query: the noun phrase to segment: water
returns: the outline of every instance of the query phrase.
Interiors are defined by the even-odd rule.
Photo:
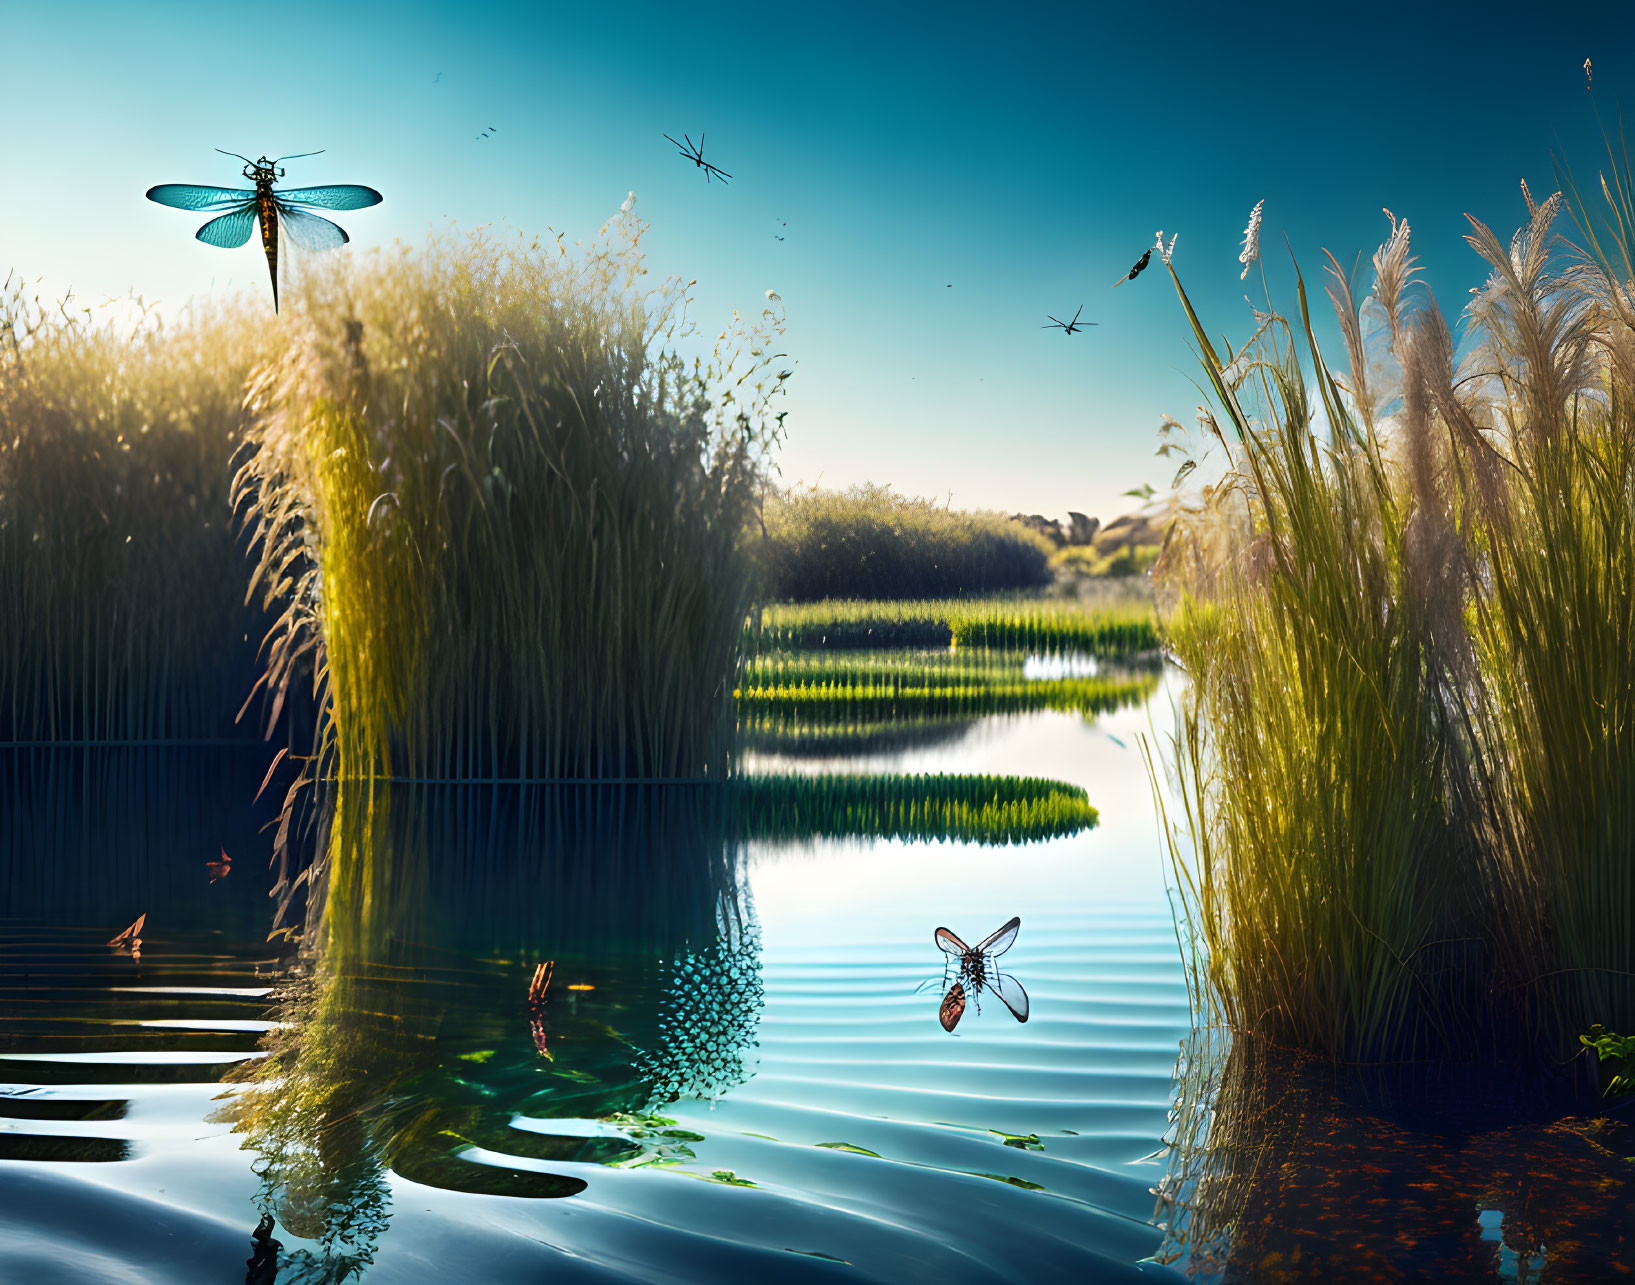
[[[264,812],[246,809],[264,760],[123,758],[77,775],[59,765],[11,779],[34,821],[6,832],[6,914],[0,933],[0,1280],[225,1282],[258,1281],[591,1280],[1107,1280],[1169,1274],[1146,1260],[1164,1240],[1152,1217],[1175,1058],[1189,1019],[1137,736],[1149,721],[1140,707],[1087,719],[1054,712],[969,721],[956,737],[836,757],[759,755],[749,770],[1001,773],[1055,777],[1087,788],[1102,824],[1077,836],[1009,847],[857,838],[774,845],[734,836],[705,805],[620,797],[611,805],[431,791],[397,800],[376,862],[370,928],[303,974],[267,935]],[[973,943],[1015,914],[1023,929],[1004,962],[1032,999],[1025,1026],[989,994],[948,1034],[937,1021],[945,963],[931,936],[943,924]],[[138,958],[106,942],[146,911]],[[231,875],[211,884],[203,866],[222,847],[237,855]],[[529,983],[551,961],[546,1000],[530,1009]],[[252,1239],[264,1211],[279,1248]]]

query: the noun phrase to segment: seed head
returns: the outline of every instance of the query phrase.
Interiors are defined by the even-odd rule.
[[[1251,212],[1244,236],[1243,245],[1238,259],[1244,266],[1239,280],[1245,279],[1249,268],[1259,259],[1259,239],[1264,199],[1258,202]]]

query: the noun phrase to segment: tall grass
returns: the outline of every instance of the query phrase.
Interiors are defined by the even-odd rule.
[[[0,596],[5,603],[0,635],[0,742],[141,742],[254,735],[233,723],[254,682],[261,618],[243,604],[245,573],[228,499],[233,455],[243,441],[243,378],[268,345],[260,318],[240,307],[194,308],[165,323],[148,312],[116,322],[63,302],[43,303],[15,276],[0,287]]]
[[[1532,203],[1527,222],[1507,246],[1475,220],[1468,240],[1492,271],[1469,311],[1469,350],[1462,363],[1435,300],[1409,297],[1408,225],[1399,223],[1374,259],[1375,290],[1362,307],[1337,267],[1331,289],[1351,367],[1343,379],[1331,373],[1316,345],[1302,282],[1296,326],[1273,315],[1252,352],[1218,354],[1174,278],[1228,429],[1214,428],[1232,463],[1226,480],[1182,529],[1160,570],[1175,605],[1165,631],[1193,680],[1169,760],[1178,772],[1180,812],[1169,832],[1188,933],[1204,954],[1201,984],[1232,1028],[1338,1060],[1388,1060],[1467,1050],[1483,1021],[1535,1035],[1544,1054],[1566,1057],[1589,1024],[1635,1018],[1635,741],[1628,732],[1635,696],[1631,603],[1635,595],[1635,313],[1617,267],[1554,231],[1562,199]],[[1364,342],[1364,308],[1382,320],[1384,353]],[[1309,374],[1291,354],[1305,347]]]
[[[769,495],[763,509],[764,535],[760,550],[773,597],[799,601],[847,597],[875,599],[955,596],[1043,586],[1051,583],[1050,557],[1055,547],[1044,537],[1001,513],[957,511],[930,500],[900,496],[886,486],[863,484],[844,491],[797,490]]]
[[[627,205],[595,244],[572,253],[559,244],[444,235],[426,248],[341,264],[305,282],[290,310],[288,349],[260,372],[252,394],[259,421],[237,491],[261,542],[256,587],[285,611],[268,683],[282,691],[306,654],[316,658],[327,758],[337,775],[465,779],[721,775],[729,755],[737,649],[754,573],[742,541],[760,479],[760,457],[778,431],[767,402],[782,384],[770,347],[780,316],[770,303],[757,326],[729,328],[707,360],[686,361],[681,287],[644,288],[640,224]]]

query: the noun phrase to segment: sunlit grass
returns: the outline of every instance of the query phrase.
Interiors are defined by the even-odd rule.
[[[838,597],[893,599],[921,595],[943,597],[1038,587],[1050,584],[1051,542],[1002,513],[958,511],[936,501],[898,496],[887,486],[863,484],[843,492],[798,489],[769,495],[763,508],[764,537],[758,544],[773,598],[806,601]]]
[[[1030,598],[924,599],[873,602],[842,599],[805,604],[771,604],[761,610],[761,631],[755,640],[759,649],[987,647],[1044,652],[1078,651],[1109,656],[1156,650],[1159,643],[1151,597],[1140,588],[1117,587],[1086,601]]]
[[[269,346],[258,317],[232,304],[189,310],[163,324],[149,313],[112,321],[68,301],[39,301],[17,277],[0,288],[0,590],[8,614],[0,635],[0,742],[142,742],[254,734],[232,724],[253,683],[261,617],[244,605],[245,567],[228,501],[233,455],[244,439],[244,375]]]
[[[676,353],[683,298],[676,282],[651,291],[642,283],[641,225],[627,209],[591,248],[448,234],[426,248],[352,261],[306,281],[288,307],[286,351],[261,371],[253,394],[259,420],[239,491],[260,538],[257,589],[287,612],[268,681],[281,687],[305,652],[313,653],[334,774],[444,778],[721,775],[730,754],[734,678],[754,569],[744,544],[765,451],[777,430],[766,403],[781,383],[769,345],[780,319],[770,304],[760,327],[724,332],[710,362],[686,362]]]

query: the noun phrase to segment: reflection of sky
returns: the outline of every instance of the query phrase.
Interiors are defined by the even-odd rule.
[[[1025,921],[1018,949],[1026,944],[1029,916],[1129,904],[1143,911],[1164,907],[1165,868],[1139,736],[1169,729],[1173,675],[1148,706],[1118,710],[1089,722],[1075,715],[1051,712],[986,720],[969,735],[949,746],[843,761],[790,760],[778,770],[988,774],[1049,777],[1082,786],[1101,815],[1097,828],[1081,835],[1022,846],[994,847],[949,843],[826,841],[795,850],[752,849],[750,882],[769,945],[923,936],[932,964],[931,930],[943,923],[973,942],[1016,913]]]
[[[1635,8],[1623,3],[1576,7],[1573,21],[1541,23],[1535,7],[1463,0],[1415,9],[1410,30],[1346,7],[1275,0],[1255,6],[1039,4],[996,13],[926,5],[715,5],[325,4],[297,0],[278,6],[6,4],[7,91],[19,121],[0,136],[0,265],[95,298],[129,289],[170,300],[229,284],[267,293],[258,250],[220,251],[191,240],[196,221],[141,199],[153,182],[236,183],[239,166],[209,150],[328,153],[292,164],[291,182],[366,181],[386,192],[386,205],[341,219],[362,247],[419,237],[446,218],[589,236],[634,188],[657,271],[699,278],[699,319],[707,332],[775,286],[786,297],[796,358],[784,477],[839,485],[868,478],[968,505],[1110,514],[1126,488],[1169,478],[1150,452],[1161,412],[1190,423],[1198,397],[1183,318],[1161,273],[1109,290],[1161,227],[1180,236],[1177,259],[1212,331],[1240,339],[1252,328],[1234,259],[1250,206],[1266,197],[1265,247],[1279,304],[1292,310],[1283,234],[1315,281],[1324,244],[1346,263],[1384,237],[1383,205],[1408,217],[1433,282],[1452,311],[1482,274],[1461,239],[1467,208],[1503,231],[1520,219],[1519,175],[1546,192],[1553,146],[1593,169],[1599,141],[1579,65],[1593,55],[1597,101],[1610,120],[1628,93]],[[659,136],[702,132],[733,184],[708,186]],[[1068,338],[1039,326],[1081,305],[1099,327]]]

